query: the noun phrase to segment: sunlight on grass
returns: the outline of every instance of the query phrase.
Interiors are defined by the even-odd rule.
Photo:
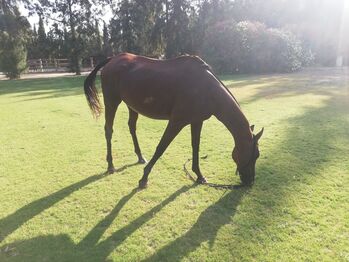
[[[137,162],[127,124],[128,111],[123,104],[118,110],[113,141],[115,164],[120,171],[112,175],[106,175],[105,148],[103,120],[95,121],[90,114],[82,90],[83,77],[10,81],[0,81],[0,145],[0,195],[1,199],[0,220],[0,261],[132,261],[136,260],[157,261],[183,260],[188,261],[252,261],[297,261],[301,260],[344,261],[349,258],[348,181],[349,103],[347,78],[341,71],[319,69],[290,75],[232,76],[222,77],[239,101],[250,122],[258,128],[265,127],[265,133],[260,143],[261,157],[257,164],[256,182],[252,188],[225,191],[191,184],[182,170],[183,164],[191,155],[190,128],[185,128],[158,162],[150,176],[149,188],[139,192],[134,190],[142,173],[143,165],[131,165]],[[212,118],[205,123],[202,135],[201,154],[209,157],[201,162],[201,169],[210,182],[227,184],[240,182],[234,174],[235,165],[230,158],[234,142],[227,130],[216,119]],[[140,117],[137,130],[140,144],[146,158],[150,159],[167,123]]]

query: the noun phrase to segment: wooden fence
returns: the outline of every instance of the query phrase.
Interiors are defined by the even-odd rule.
[[[31,59],[27,61],[28,65],[29,73],[48,72],[65,72],[70,71],[69,66],[69,59]],[[88,71],[92,69],[90,68],[94,68],[94,61],[92,57],[88,60],[84,60],[82,66],[82,71]]]

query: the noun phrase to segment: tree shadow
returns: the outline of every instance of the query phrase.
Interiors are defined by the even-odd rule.
[[[28,101],[33,100],[53,98],[69,96],[79,95],[83,93],[83,83],[85,76],[74,77],[70,76],[66,76],[66,77],[35,79],[14,80],[8,81],[0,81],[0,95],[13,95],[19,98],[23,98],[23,101]]]
[[[300,180],[291,179],[286,176],[292,177],[299,174],[301,179],[306,179],[314,175],[314,171],[321,167],[337,156],[342,149],[335,146],[336,141],[341,140],[345,143],[349,142],[349,131],[347,128],[349,122],[344,122],[348,115],[349,97],[344,95],[337,95],[333,94],[327,98],[323,106],[316,108],[307,107],[305,111],[302,115],[291,118],[284,121],[284,125],[288,126],[285,138],[274,151],[269,153],[279,157],[284,157],[291,162],[287,162],[290,169],[278,170],[279,166],[274,167],[267,162],[261,167],[263,171],[267,171],[264,177],[273,176],[273,179],[280,177],[278,180],[283,181],[279,187],[285,187],[289,183],[295,183]],[[262,182],[262,174],[259,178]]]
[[[329,69],[325,70],[321,70],[301,72],[282,76],[267,76],[255,79],[248,83],[234,84],[229,85],[229,88],[244,87],[251,85],[255,85],[256,92],[249,98],[245,99],[242,103],[251,103],[263,99],[273,99],[283,97],[292,97],[307,94],[311,94],[328,96],[332,96],[334,91],[338,90],[339,88],[348,90],[348,75],[337,69]],[[308,74],[312,72],[312,74]]]
[[[300,196],[300,192],[305,192],[296,206],[302,206],[310,212],[318,212],[315,204],[311,201],[321,201],[326,202],[327,189],[334,190],[338,193],[342,189],[336,185],[344,183],[344,175],[340,173],[331,174],[324,171],[336,163],[337,169],[339,163],[349,167],[347,146],[349,142],[349,133],[348,129],[349,121],[348,115],[349,101],[348,96],[332,95],[327,100],[323,106],[318,108],[307,108],[302,115],[285,120],[283,125],[288,127],[283,139],[277,141],[271,152],[263,152],[263,142],[261,142],[261,155],[268,154],[267,160],[258,166],[253,196],[254,208],[247,208],[248,212],[244,217],[244,223],[236,229],[235,234],[243,237],[244,245],[260,244],[261,239],[276,237],[269,244],[267,240],[263,245],[267,248],[276,246],[287,239],[292,243],[291,247],[297,243],[297,252],[306,260],[321,260],[320,252],[322,248],[330,250],[335,254],[337,250],[333,246],[338,245],[341,240],[337,239],[339,226],[326,233],[326,238],[320,235],[325,233],[313,232],[311,227],[306,226],[309,222],[303,220],[308,219],[313,221],[315,227],[316,223],[320,223],[321,217],[314,215],[306,215],[291,204],[296,196]],[[329,203],[323,205],[322,213],[327,215],[326,223],[330,229],[331,224],[338,219],[334,203]],[[304,238],[298,239],[300,232],[305,233],[308,229],[311,237],[324,239],[321,243],[309,240],[309,246],[298,246],[306,243]],[[312,191],[320,181],[324,181],[322,188],[323,192]],[[276,260],[288,260],[288,257],[275,257]],[[284,219],[292,215],[292,221]],[[287,238],[283,236],[289,234],[293,237]],[[276,229],[281,235],[275,234]],[[247,236],[253,234],[253,239]],[[328,181],[337,181],[332,183]],[[299,227],[295,226],[300,223]]]

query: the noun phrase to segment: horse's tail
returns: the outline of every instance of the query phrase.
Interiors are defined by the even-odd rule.
[[[87,101],[90,108],[94,117],[98,118],[98,117],[101,113],[101,111],[102,107],[101,107],[97,88],[96,90],[95,81],[96,75],[99,70],[109,62],[112,58],[113,57],[110,57],[105,60],[99,63],[87,77],[85,80],[84,85],[84,90]]]

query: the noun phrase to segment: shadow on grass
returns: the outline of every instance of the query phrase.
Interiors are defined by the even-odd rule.
[[[86,76],[76,76],[72,77],[71,76],[67,77],[52,78],[38,79],[31,79],[8,81],[0,81],[0,95],[6,95],[10,94],[23,99],[25,101],[41,99],[53,98],[69,96],[79,95],[83,93],[83,83]]]
[[[280,215],[273,209],[278,209],[287,195],[292,193],[296,188],[304,183],[311,183],[312,180],[319,179],[320,170],[333,160],[341,159],[346,162],[345,147],[349,142],[348,122],[343,121],[348,114],[349,101],[348,97],[327,92],[328,99],[326,104],[319,108],[310,108],[302,115],[284,121],[290,126],[280,145],[272,152],[261,152],[269,155],[268,160],[258,167],[259,174],[256,180],[256,184],[253,189],[258,208],[246,207],[249,211],[242,227],[237,229],[240,236],[246,235],[253,237],[249,241],[253,242],[255,237],[259,234],[263,234],[268,226],[274,222],[275,217],[269,217]],[[158,250],[151,256],[143,261],[180,261],[206,241],[213,242],[219,228],[228,223],[233,216],[243,193],[232,192],[205,210],[190,230],[180,237]],[[343,140],[343,148],[336,148],[336,138]],[[281,165],[274,165],[282,160]]]
[[[83,180],[73,184],[54,193],[50,195],[37,200],[19,209],[14,213],[0,220],[0,243],[9,235],[25,223],[34,217],[63,199],[74,192],[87,185],[103,178],[109,174],[103,173],[97,175],[91,176]]]
[[[307,109],[303,115],[285,120],[284,124],[289,126],[285,135],[272,152],[260,152],[269,156],[263,163],[257,167],[258,173],[255,186],[251,189],[254,193],[254,198],[258,203],[255,208],[244,207],[249,211],[241,228],[237,228],[237,233],[242,236],[247,235],[243,240],[252,242],[270,226],[275,226],[275,217],[269,217],[280,215],[277,210],[284,202],[285,198],[303,184],[308,183],[316,179],[321,179],[320,170],[334,159],[342,158],[346,162],[345,147],[349,142],[348,124],[345,120],[348,112],[348,96],[325,92],[328,98],[323,107]],[[114,250],[165,206],[174,201],[177,197],[190,189],[192,187],[182,187],[162,202],[125,226],[119,229],[106,239],[100,242],[101,237],[116,218],[129,199],[135,195],[135,189],[122,198],[111,212],[94,227],[80,243],[76,244],[66,235],[48,236],[42,236],[27,240],[13,243],[9,245],[16,248],[8,254],[11,261],[105,261]],[[193,226],[183,235],[156,251],[144,261],[177,261],[183,259],[198,248],[206,241],[213,245],[219,229],[230,222],[234,215],[239,204],[246,193],[246,189],[239,189],[229,193],[202,212]],[[6,218],[0,221],[0,229],[5,225],[7,229],[5,237],[31,218],[79,188],[98,179],[91,177],[91,181],[82,181],[56,193],[54,197],[48,199],[48,203],[43,199],[32,203]],[[336,139],[341,139],[342,148],[337,147]],[[279,92],[280,97],[288,93]],[[308,92],[315,92],[315,90],[308,90]],[[269,132],[273,132],[270,127]],[[256,227],[261,230],[256,231]]]
[[[303,115],[288,119],[285,124],[289,127],[284,140],[280,143],[275,151],[267,153],[273,158],[278,158],[270,161],[276,161],[281,159],[285,160],[282,166],[271,165],[268,160],[261,168],[261,171],[267,171],[268,174],[261,174],[259,178],[259,182],[265,181],[281,183],[275,185],[279,187],[286,187],[290,183],[305,181],[308,179],[315,179],[319,169],[325,166],[332,160],[341,159],[345,159],[345,147],[349,142],[348,117],[349,97],[344,95],[336,95],[332,94],[325,103],[325,105],[319,108],[308,108]],[[281,167],[284,170],[277,170]],[[341,143],[343,147],[338,147]],[[294,180],[294,176],[299,176],[295,179]]]
[[[86,252],[90,252],[89,257],[93,257],[92,261],[105,261],[111,252],[121,244],[131,235],[138,229],[143,225],[149,221],[159,212],[165,207],[172,202],[178,197],[182,194],[188,191],[196,185],[190,186],[184,186],[172,194],[159,204],[152,208],[142,215],[125,226],[115,232],[110,236],[106,239],[94,246],[90,245],[96,243],[96,241],[87,242],[86,238],[79,243],[77,249],[81,254],[85,254]],[[109,225],[115,219],[116,215],[113,211],[119,209],[116,207],[106,218],[99,223],[100,224],[106,223]],[[98,225],[87,235],[95,235],[99,230]]]
[[[235,234],[242,236],[254,236],[244,238],[244,246],[248,245],[252,246],[262,244],[265,249],[272,248],[286,241],[291,241],[290,248],[294,248],[293,255],[298,253],[303,260],[322,260],[319,252],[323,249],[331,250],[335,255],[337,251],[334,244],[344,240],[338,240],[336,233],[323,231],[326,237],[320,235],[312,230],[320,230],[322,216],[316,215],[317,211],[323,214],[334,214],[335,219],[328,216],[326,224],[330,229],[332,223],[342,216],[343,221],[346,221],[342,213],[336,213],[336,202],[327,202],[328,192],[332,190],[338,193],[342,188],[336,185],[344,184],[346,174],[340,173],[325,173],[328,167],[334,167],[346,170],[349,166],[347,146],[349,142],[348,121],[349,96],[331,95],[324,106],[319,108],[308,108],[303,115],[288,119],[285,122],[289,127],[284,137],[270,153],[261,151],[261,155],[268,154],[267,160],[257,168],[258,172],[253,195],[253,206],[246,208],[243,224],[236,228]],[[309,241],[308,245],[302,245],[306,240],[300,235],[307,230],[315,237],[323,238],[323,242]],[[300,196],[300,192],[303,192],[298,202],[293,207],[294,195]],[[274,260],[288,260],[289,258],[281,255]],[[323,180],[321,188],[324,192],[313,190],[320,185]],[[300,210],[307,210],[313,214],[306,215]],[[319,211],[316,207],[320,202],[323,210]],[[292,216],[291,220],[284,219]],[[309,223],[315,223],[308,227]]]
[[[262,99],[273,99],[283,97],[289,97],[309,94],[322,95],[331,97],[334,91],[341,89],[348,92],[348,76],[349,70],[347,73],[338,69],[327,69],[322,70],[315,70],[310,76],[307,72],[301,72],[293,74],[269,76],[252,77],[242,81],[235,81],[227,87],[234,89],[242,87],[253,87],[256,91],[256,93],[248,99],[241,101],[241,103],[250,103]]]
[[[127,164],[121,167],[115,169],[114,172],[118,173],[123,171],[129,168],[134,166],[141,165],[139,162],[134,162],[136,163]]]
[[[269,220],[270,215],[279,216],[276,210],[282,204],[286,196],[302,184],[318,178],[318,170],[334,158],[343,153],[333,145],[333,138],[338,136],[349,142],[348,132],[346,128],[347,124],[342,121],[347,114],[348,98],[334,95],[328,99],[327,104],[320,108],[311,108],[302,115],[286,121],[291,125],[278,147],[272,152],[263,152],[275,157],[285,159],[282,163],[271,157],[258,167],[259,173],[256,180],[256,184],[252,189],[258,203],[256,209],[245,208],[252,213],[248,213],[243,225],[236,229],[238,234],[242,236],[246,235],[256,237],[270,226],[274,226],[275,217]],[[131,235],[149,221],[164,207],[174,201],[180,195],[187,191],[192,187],[182,187],[162,202],[125,226],[119,229],[106,239],[100,242],[101,237],[113,222],[127,202],[134,196],[136,190],[132,191],[118,202],[114,209],[92,229],[80,243],[76,244],[66,235],[49,236],[42,236],[23,241],[15,242],[9,245],[10,249],[7,256],[12,261],[106,261],[109,255]],[[202,243],[208,241],[212,247],[220,228],[231,222],[239,205],[247,190],[242,188],[230,192],[202,212],[193,226],[183,235],[158,250],[144,261],[178,261],[184,258],[201,246]],[[6,236],[34,216],[79,188],[101,178],[101,176],[93,176],[55,193],[51,197],[34,202],[1,221],[1,228],[6,225]],[[249,241],[255,241],[252,237]],[[256,231],[256,227],[260,229]]]
[[[94,175],[87,178],[71,185],[60,190],[50,195],[37,200],[19,209],[12,214],[4,218],[0,219],[0,243],[9,235],[25,223],[34,217],[52,206],[66,197],[70,195],[76,191],[92,183],[104,178],[110,174],[106,172],[100,174]],[[115,170],[116,172],[120,172],[130,167],[137,165],[139,163],[135,163],[131,164],[127,164]]]
[[[181,260],[190,253],[194,251],[204,242],[208,241],[211,247],[212,246],[216,238],[219,229],[225,225],[230,223],[234,216],[237,208],[241,200],[248,189],[246,188],[241,188],[238,190],[234,190],[227,194],[200,214],[199,218],[189,231],[188,231],[183,235],[159,250],[152,256],[142,261],[179,261]]]
[[[67,235],[47,236],[42,236],[31,239],[10,244],[7,252],[6,257],[12,261],[96,261],[105,261],[112,251],[143,225],[153,218],[155,214],[159,212],[166,206],[175,200],[179,196],[195,186],[184,186],[172,194],[159,204],[125,226],[119,229],[106,239],[98,243],[101,237],[110,226],[126,203],[133,197],[138,190],[135,189],[121,199],[110,213],[94,227],[80,243],[76,245]]]

